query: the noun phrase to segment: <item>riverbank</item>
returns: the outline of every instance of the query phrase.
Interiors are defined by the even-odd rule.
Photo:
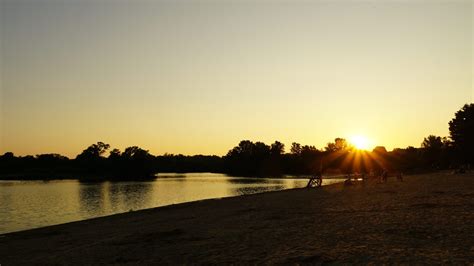
[[[346,263],[432,263],[473,264],[474,257],[474,175],[455,175],[440,173],[406,177],[403,183],[390,178],[387,183],[379,184],[374,181],[348,186],[338,184],[315,189],[298,189],[215,200],[207,200],[116,215],[0,236],[0,265],[22,264],[89,264],[112,263],[118,264],[185,263],[321,263],[325,262]]]
[[[253,178],[257,179],[270,178],[288,179],[303,178],[307,178],[312,175],[296,175],[286,174],[271,176],[257,176],[231,175],[230,173],[218,172],[173,172],[171,173],[157,173],[147,176],[132,175],[126,176],[120,176],[107,173],[94,174],[74,173],[47,173],[37,174],[39,173],[31,174],[20,173],[12,174],[0,174],[0,181],[44,181],[67,180],[76,180],[86,182],[96,182],[115,181],[119,182],[124,181],[149,181],[158,178],[165,178],[169,177],[176,178],[176,176],[190,174],[222,174],[230,177],[241,178]],[[346,175],[340,174],[331,176],[331,178],[340,177],[342,178]]]

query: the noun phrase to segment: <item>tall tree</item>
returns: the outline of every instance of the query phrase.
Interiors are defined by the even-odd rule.
[[[444,145],[443,140],[441,137],[433,135],[429,135],[428,137],[424,138],[424,139],[421,145],[422,150],[424,159],[429,166],[433,167],[439,167],[439,166]]]
[[[449,126],[450,136],[453,142],[453,145],[456,151],[460,156],[461,161],[464,163],[474,163],[474,104],[472,103],[463,106],[460,110],[455,113],[455,117],[449,122]]]

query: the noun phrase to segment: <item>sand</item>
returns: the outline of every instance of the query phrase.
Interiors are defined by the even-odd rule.
[[[459,264],[472,265],[474,261],[474,175],[452,175],[445,172],[427,175],[407,176],[402,184],[391,177],[387,183],[380,184],[375,181],[348,186],[340,184],[314,189],[299,189],[214,200],[208,200],[140,211],[14,233],[0,236],[0,265],[37,264],[192,264],[216,263],[253,264],[257,263],[278,264],[360,263],[431,264]]]

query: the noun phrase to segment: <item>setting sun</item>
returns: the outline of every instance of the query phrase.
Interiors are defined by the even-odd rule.
[[[372,0],[220,1],[198,0],[165,1],[61,0],[0,0],[0,265],[114,264],[320,264],[433,264],[453,262],[474,266],[474,196],[474,21],[474,0]]]
[[[369,139],[367,137],[358,135],[356,135],[351,137],[350,138],[350,143],[354,145],[355,147],[356,148],[360,150],[365,150],[369,149],[370,143]]]

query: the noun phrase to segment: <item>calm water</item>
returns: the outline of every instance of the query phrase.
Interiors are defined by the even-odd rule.
[[[57,224],[142,209],[205,199],[226,197],[303,187],[307,184],[307,179],[244,178],[230,177],[220,174],[160,174],[156,180],[145,182],[112,182],[90,183],[73,180],[49,181],[0,181],[0,234],[10,232]],[[324,185],[340,181],[333,179],[323,181]]]

